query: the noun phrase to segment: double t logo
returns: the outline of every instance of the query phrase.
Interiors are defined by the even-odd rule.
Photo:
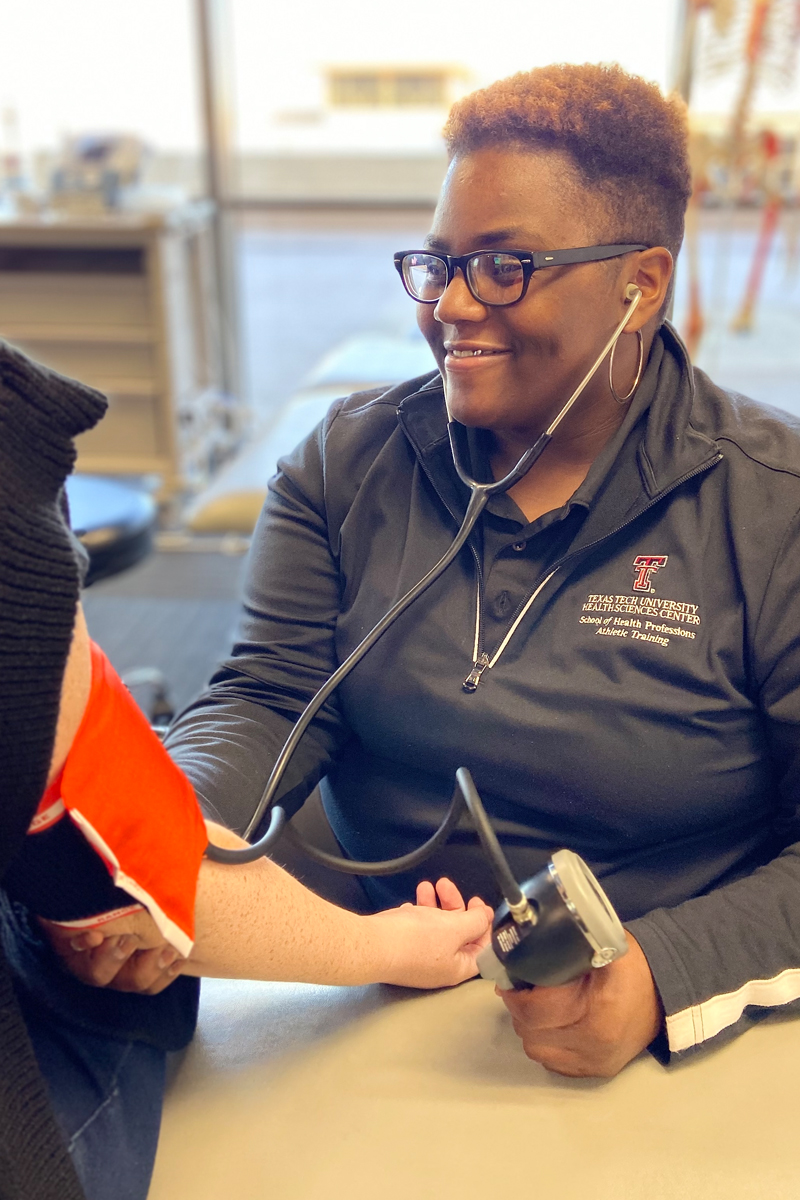
[[[651,575],[665,566],[668,560],[668,556],[639,555],[633,561],[635,576],[632,590],[640,592],[653,592],[654,589],[650,581]]]

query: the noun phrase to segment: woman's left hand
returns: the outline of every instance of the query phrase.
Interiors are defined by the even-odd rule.
[[[522,1041],[527,1056],[552,1071],[567,1076],[613,1077],[657,1036],[662,1020],[661,1005],[645,955],[634,938],[627,934],[629,948],[627,955],[568,984],[557,987],[537,987],[524,991],[497,991],[511,1014],[515,1031]]]

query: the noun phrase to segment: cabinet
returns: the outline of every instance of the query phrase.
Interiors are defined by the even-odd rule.
[[[0,335],[39,361],[100,389],[109,399],[109,409],[101,424],[78,439],[78,471],[106,474],[159,474],[162,496],[202,486],[216,467],[240,442],[247,416],[242,402],[223,394],[220,339],[227,334],[221,325],[211,239],[212,205],[199,201],[159,214],[113,214],[103,217],[32,218],[0,220]]]

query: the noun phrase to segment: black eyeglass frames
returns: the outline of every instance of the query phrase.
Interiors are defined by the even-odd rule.
[[[402,251],[394,254],[394,264],[408,294],[419,303],[432,304],[438,301],[453,278],[457,269],[461,269],[470,292],[479,303],[490,306],[507,306],[524,298],[532,273],[548,267],[606,260],[649,248],[643,244],[616,244],[547,251],[497,250],[476,251],[458,257],[427,251]]]

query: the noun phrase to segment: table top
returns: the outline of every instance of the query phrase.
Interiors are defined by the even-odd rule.
[[[340,1200],[480,1200],[508,1195],[578,1200],[795,1200],[800,1190],[797,1084],[800,1073],[800,1022],[771,1018],[732,1043],[670,1070],[644,1054],[612,1081],[563,1079],[527,1060],[491,984],[479,979],[454,990],[426,994],[385,987],[343,988],[205,980],[199,1029],[170,1086],[150,1200]]]

